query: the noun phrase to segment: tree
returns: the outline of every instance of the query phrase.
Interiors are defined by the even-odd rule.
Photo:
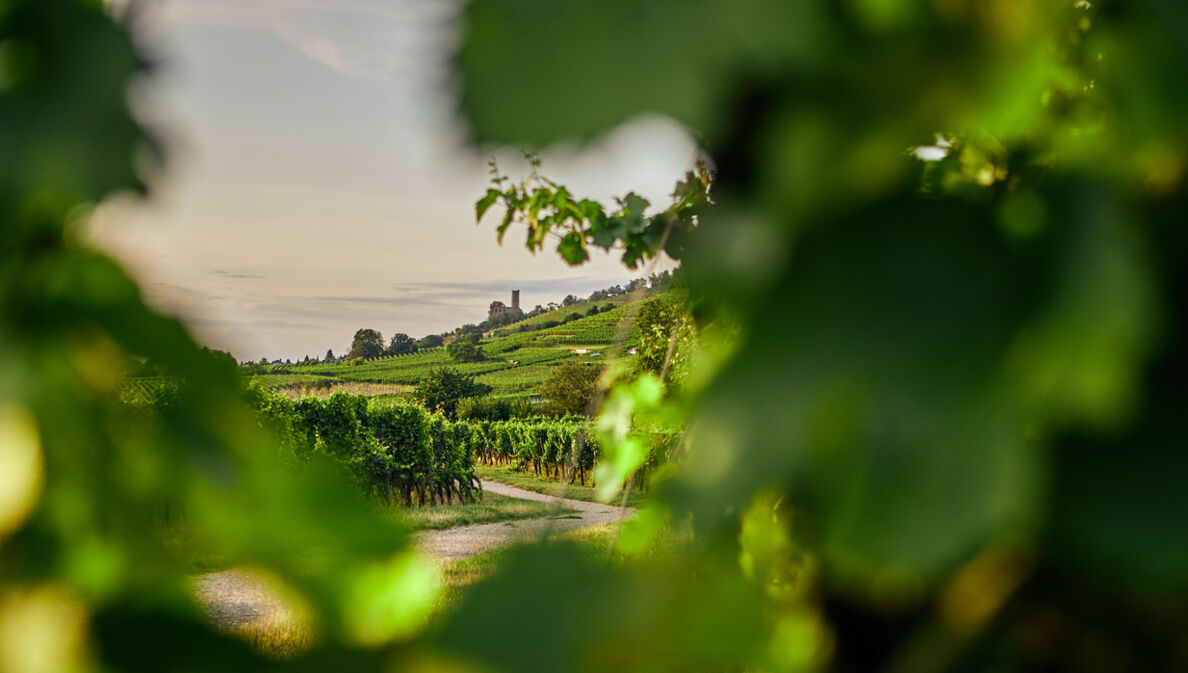
[[[457,338],[447,346],[447,352],[452,359],[457,362],[477,362],[485,359],[485,355],[479,345],[482,336],[478,333],[474,332]]]
[[[324,357],[324,361],[329,362],[334,362],[336,359],[332,349],[328,349]]]
[[[666,295],[645,300],[640,306],[635,320],[638,336],[636,370],[661,375],[667,383],[681,381],[687,373],[688,359],[696,347],[694,323],[684,303],[684,298]]]
[[[431,371],[415,388],[411,393],[412,398],[431,411],[439,411],[452,420],[456,417],[457,404],[461,399],[480,397],[489,394],[492,390],[490,386],[475,381],[475,376],[463,374],[452,368],[443,367]]]
[[[571,294],[565,297],[562,302],[562,307],[567,307],[576,303],[577,303],[581,300],[575,296]]]
[[[486,421],[505,421],[512,418],[512,403],[506,399],[493,399],[489,397],[473,397],[460,400],[456,407],[457,420],[472,423]]]
[[[426,349],[439,347],[443,345],[445,339],[441,335],[431,334],[424,337],[417,342],[419,348],[424,348]]]
[[[559,415],[593,415],[596,410],[593,406],[593,402],[597,395],[599,381],[603,371],[602,367],[586,362],[568,361],[557,367],[552,375],[540,386],[540,394],[548,403],[550,409]]]
[[[473,334],[481,334],[482,329],[477,324],[465,324],[455,329],[453,334],[463,336]]]
[[[238,366],[237,361],[231,353],[226,351],[214,349],[207,347],[203,347],[202,352],[208,356],[209,360],[213,366],[224,367],[234,371]]]
[[[348,356],[350,358],[359,358],[370,359],[380,357],[384,352],[384,342],[381,332],[371,329],[360,329],[355,334],[352,342],[352,346]]]
[[[387,350],[387,354],[392,355],[403,355],[415,353],[417,350],[417,342],[407,334],[401,333],[397,333],[392,336]]]
[[[525,315],[520,311],[507,311],[492,315],[486,320],[478,326],[478,331],[485,331],[512,324],[525,318]]]

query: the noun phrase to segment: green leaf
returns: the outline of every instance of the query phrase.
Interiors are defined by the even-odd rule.
[[[617,221],[599,214],[592,221],[591,226],[588,233],[591,237],[591,241],[596,245],[605,249],[611,248],[618,240],[618,233]]]
[[[476,203],[476,222],[481,222],[482,218],[486,212],[502,194],[500,191],[493,189],[488,189],[486,195]]]
[[[514,219],[516,212],[516,210],[509,208],[502,221],[497,229],[497,240],[501,245],[504,237],[504,236]]]
[[[589,257],[585,247],[585,243],[584,236],[578,232],[571,232],[562,239],[558,246],[558,251],[561,255],[570,265],[575,266],[585,262]]]
[[[571,196],[567,189],[563,186],[559,186],[557,189],[552,202],[553,207],[559,212],[565,211],[570,204]]]
[[[603,208],[598,202],[586,199],[581,200],[576,206],[584,218],[588,220],[593,221],[603,214]]]

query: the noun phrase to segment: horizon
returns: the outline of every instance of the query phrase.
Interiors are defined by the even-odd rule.
[[[515,229],[500,247],[492,222],[474,226],[474,203],[487,188],[489,158],[516,180],[529,170],[517,148],[474,148],[458,115],[455,91],[446,88],[458,3],[372,0],[237,3],[226,0],[173,0],[142,3],[137,18],[141,43],[157,63],[152,76],[131,92],[135,110],[156,132],[167,154],[163,173],[152,177],[147,198],[115,198],[98,205],[88,225],[88,240],[121,262],[158,310],[181,317],[201,344],[233,353],[238,360],[296,360],[344,347],[359,327],[424,336],[482,320],[489,304],[518,285],[523,305],[545,304],[570,294],[579,296],[677,265],[670,259],[630,272],[613,252],[572,269],[553,253],[529,254]],[[570,145],[542,150],[544,174],[603,204],[634,190],[662,208],[675,182],[696,163],[697,147],[684,129],[664,117],[644,117],[582,147]]]

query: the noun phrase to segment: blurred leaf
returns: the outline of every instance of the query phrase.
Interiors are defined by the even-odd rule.
[[[489,208],[502,196],[502,193],[494,189],[488,189],[486,195],[476,203],[476,221],[480,221]]]
[[[573,265],[577,265],[587,260],[589,256],[585,248],[583,237],[576,231],[565,236],[558,245],[558,251],[568,264]]]
[[[34,417],[26,410],[18,406],[0,407],[0,546],[6,536],[22,525],[37,501],[44,479],[44,461]]]
[[[692,127],[711,134],[722,121],[714,112],[731,93],[730,73],[763,71],[780,63],[806,66],[828,52],[833,31],[825,20],[826,11],[817,0],[790,3],[773,0],[743,0],[727,4],[709,0],[634,2],[629,0],[528,2],[521,0],[492,0],[468,5],[464,18],[464,38],[459,60],[464,82],[463,104],[479,141],[523,143],[535,146],[570,137],[590,138],[644,111],[665,113]],[[523,73],[533,73],[532,96],[508,97],[507,92],[523,88]],[[532,49],[524,49],[512,35],[531,35]]]
[[[481,662],[495,671],[660,671],[715,670],[741,662],[755,664],[765,660],[757,594],[737,574],[720,567],[695,578],[689,568],[671,567],[664,572],[639,569],[614,572],[593,563],[586,552],[569,544],[522,548],[509,555],[501,572],[469,592],[435,639],[440,648]],[[559,618],[576,605],[581,605],[581,619]],[[506,619],[508,605],[517,605],[518,620]]]

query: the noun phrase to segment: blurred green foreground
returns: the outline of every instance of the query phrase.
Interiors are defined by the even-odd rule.
[[[683,261],[701,346],[687,379],[664,395],[652,378],[610,396],[605,477],[625,477],[634,463],[630,417],[688,418],[689,431],[676,469],[656,473],[650,503],[617,539],[624,559],[608,562],[568,543],[512,551],[498,573],[473,587],[446,617],[434,621],[430,572],[403,532],[327,465],[278,466],[272,441],[242,404],[235,371],[213,365],[178,322],[152,312],[118,265],[79,242],[90,206],[117,192],[141,189],[159,153],[128,111],[127,86],[145,71],[128,32],[97,0],[0,0],[0,673],[91,671],[512,671],[1188,671],[1188,342],[1184,335],[1188,282],[1188,6],[1179,0],[680,0],[476,0],[465,7],[457,65],[464,111],[477,142],[532,148],[565,139],[590,139],[640,114],[664,114],[689,128],[713,170],[712,202],[651,217],[556,211],[564,201],[523,201],[532,248],[560,229],[565,260],[580,261],[587,246],[620,243],[632,265],[663,250]],[[189,593],[188,568],[159,534],[167,522],[184,519],[195,541],[239,565],[264,569],[310,616],[308,644],[277,659],[208,625]],[[185,383],[182,401],[160,415],[138,414],[116,401],[127,357],[149,357]],[[648,543],[667,526],[697,533],[678,554],[652,555]]]

